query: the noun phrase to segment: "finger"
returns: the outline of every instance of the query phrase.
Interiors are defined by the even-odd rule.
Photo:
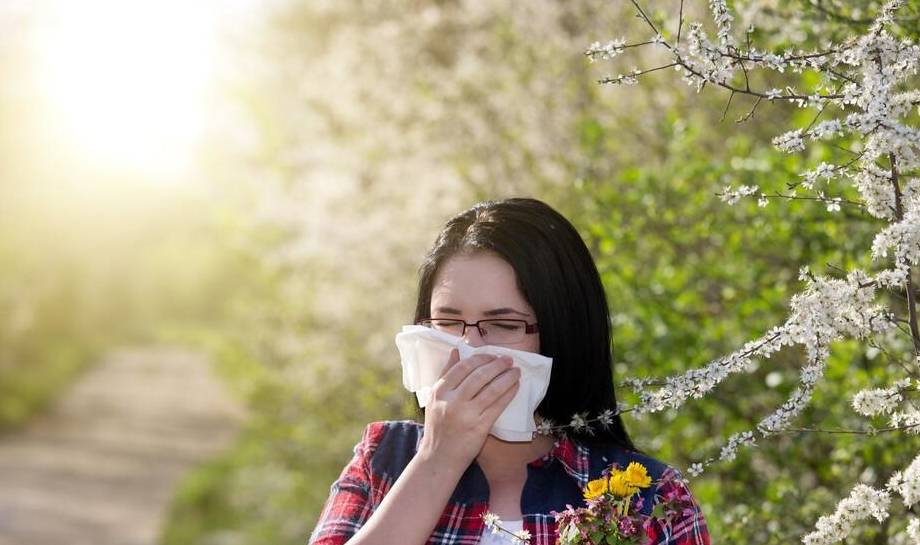
[[[490,405],[486,407],[481,414],[480,418],[491,427],[500,415],[511,402],[519,390],[520,386],[520,380],[512,383],[510,387],[499,395]]]
[[[476,397],[482,389],[492,382],[500,375],[510,369],[512,364],[511,358],[507,357],[499,357],[478,367],[471,371],[461,382],[455,389],[458,398],[463,399],[472,399]]]
[[[439,378],[443,377],[451,367],[459,361],[459,350],[455,348],[450,351],[448,360],[446,365],[440,374]]]
[[[452,389],[456,388],[471,371],[477,367],[495,359],[495,356],[490,354],[476,354],[472,356],[458,361],[454,364],[442,375],[441,380],[445,388]]]
[[[482,410],[492,405],[496,400],[500,398],[511,388],[520,382],[521,372],[519,368],[512,368],[497,376],[496,378],[483,387],[473,399],[474,403]]]

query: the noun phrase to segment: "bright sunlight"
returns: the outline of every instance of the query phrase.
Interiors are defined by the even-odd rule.
[[[203,132],[209,87],[213,80],[217,38],[213,11],[203,2],[99,0],[75,2],[59,0],[48,4],[35,30],[36,78],[52,117],[62,133],[64,144],[89,165],[153,174],[152,180],[174,179],[190,167]]]

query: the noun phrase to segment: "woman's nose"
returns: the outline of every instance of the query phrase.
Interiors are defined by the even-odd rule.
[[[486,344],[483,339],[479,331],[478,327],[474,326],[467,326],[465,332],[463,336],[464,342],[469,345],[475,347],[482,346]]]

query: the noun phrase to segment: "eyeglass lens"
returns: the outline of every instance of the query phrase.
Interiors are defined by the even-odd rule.
[[[518,342],[522,339],[525,333],[526,322],[518,320],[488,319],[477,322],[483,340],[490,343],[507,344]],[[467,327],[475,327],[475,324],[466,325],[462,320],[442,319],[422,320],[422,325],[457,336],[463,336]]]

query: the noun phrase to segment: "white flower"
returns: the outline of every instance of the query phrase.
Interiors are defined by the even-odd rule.
[[[576,432],[588,429],[586,414],[582,413],[577,413],[573,415],[570,424],[571,428]]]
[[[704,468],[702,464],[697,462],[690,465],[687,471],[689,475],[695,477],[703,473]]]
[[[796,129],[785,133],[774,138],[771,142],[780,150],[790,153],[803,150],[805,146],[801,129]]]
[[[900,221],[891,225],[877,234],[872,243],[872,257],[877,260],[887,257],[889,248],[895,248],[895,264],[909,263],[916,264],[920,261],[920,198],[912,198],[906,204],[907,210]]]
[[[720,456],[720,460],[726,461],[730,461],[734,460],[738,446],[745,445],[754,445],[755,443],[752,431],[746,431],[744,432],[735,434],[730,437],[727,443],[722,449]]]
[[[816,124],[808,133],[812,139],[818,139],[840,135],[844,132],[840,120],[834,119],[832,120],[827,120]]]
[[[742,197],[754,195],[758,190],[757,186],[742,185],[736,191],[730,184],[723,189],[721,196],[720,194],[720,199],[730,205],[737,203],[740,199]]]
[[[906,530],[906,532],[910,540],[915,544],[920,544],[920,519],[916,518],[911,518],[911,519]]]
[[[552,421],[548,419],[541,419],[536,426],[536,433],[543,435],[551,435],[554,430],[554,426]]]
[[[714,20],[718,29],[718,35],[721,43],[726,44],[731,43],[730,37],[731,23],[734,19],[732,15],[728,12],[728,8],[725,0],[709,0],[710,8]]]
[[[829,180],[835,175],[836,169],[834,165],[824,162],[821,162],[815,169],[815,173],[816,177],[821,177]]]
[[[597,41],[591,44],[585,53],[592,61],[599,59],[604,60],[611,59],[623,52],[625,48],[626,42],[625,38],[617,38],[602,44]]]
[[[514,533],[512,540],[513,543],[529,543],[531,538],[531,533],[527,530],[521,530]]]
[[[606,429],[613,423],[615,413],[611,410],[607,409],[600,413],[597,419],[603,428]]]
[[[873,517],[880,522],[887,518],[890,501],[890,496],[887,492],[875,489],[863,484],[858,484],[852,490],[849,496],[840,501],[834,513],[820,517],[816,524],[816,530],[802,538],[802,542],[806,545],[829,545],[845,539],[851,532],[855,522],[861,520]]]
[[[855,394],[852,400],[852,405],[855,411],[865,416],[874,416],[881,413],[891,414],[903,399],[900,391],[909,386],[911,379],[902,379],[889,388],[883,389],[865,389]]]
[[[902,496],[904,504],[908,508],[920,500],[920,455],[918,455],[904,471],[898,471],[893,474],[889,480],[886,486],[890,491],[896,492]]]
[[[482,518],[486,527],[496,534],[500,532],[500,528],[501,520],[497,515],[491,512],[487,512]]]

